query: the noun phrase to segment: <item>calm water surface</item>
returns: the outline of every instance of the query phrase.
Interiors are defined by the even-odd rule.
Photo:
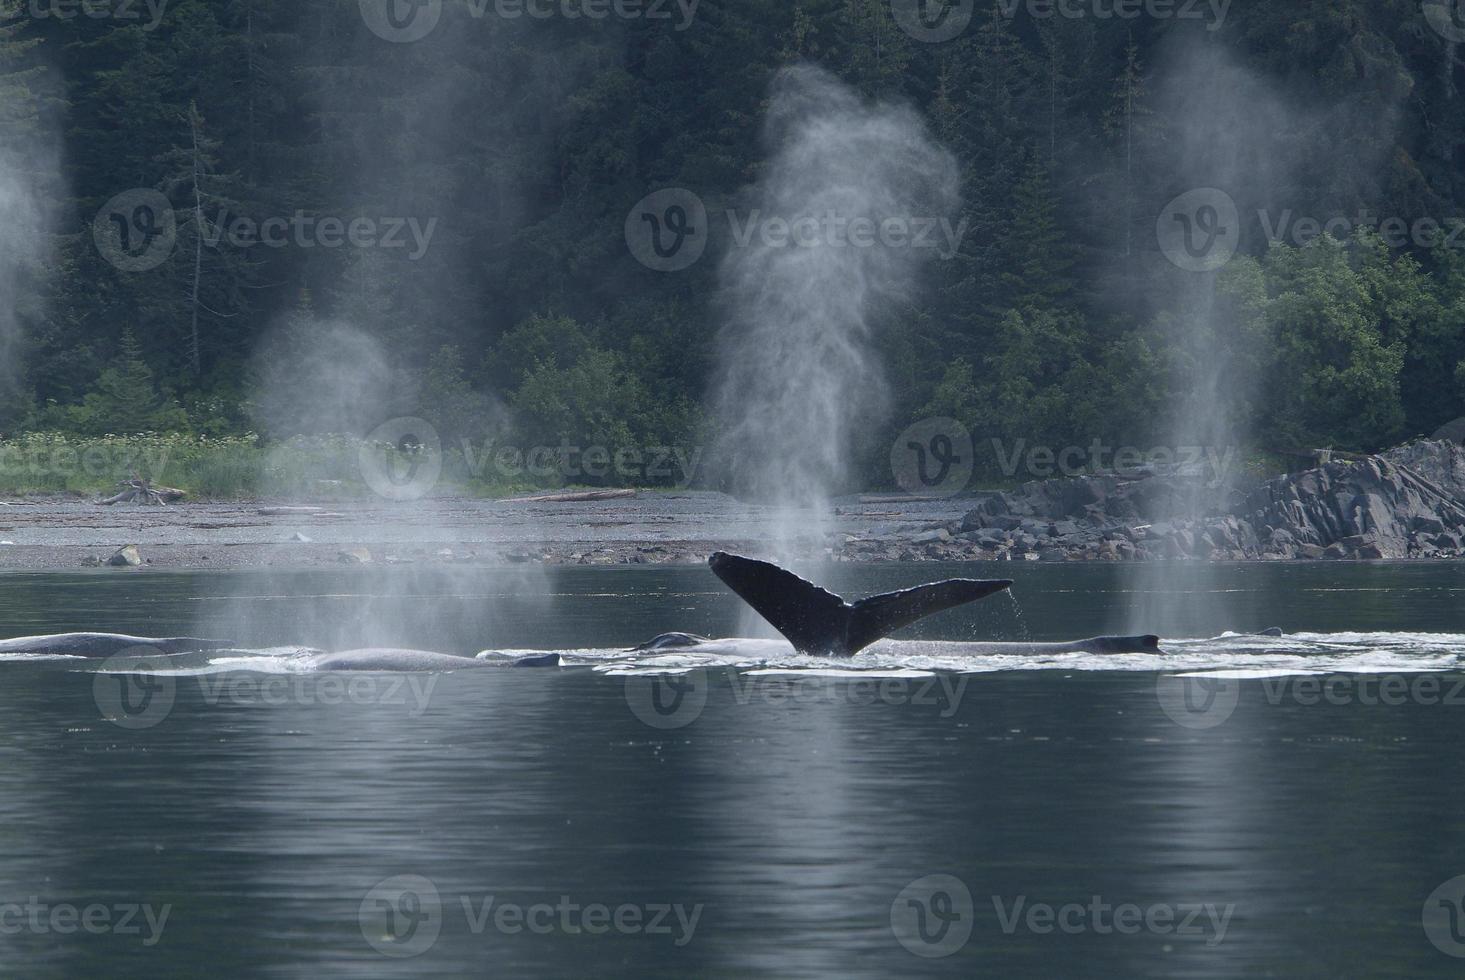
[[[201,667],[150,676],[167,710],[148,727],[121,728],[98,705],[125,675],[97,675],[94,665],[56,659],[0,662],[0,971],[24,977],[894,976],[1089,977],[1456,977],[1449,914],[1465,886],[1430,895],[1465,870],[1465,694],[1444,705],[1465,651],[1465,568],[1456,564],[1176,567],[1142,592],[1119,567],[831,566],[817,576],[846,594],[887,590],[946,574],[1016,577],[1016,603],[1002,597],[928,621],[912,638],[1062,639],[1136,627],[1133,609],[1152,609],[1148,628],[1174,639],[1277,626],[1316,637],[1177,648],[1209,677],[1190,694],[1220,697],[1225,716],[1181,713],[1163,692],[1178,679],[1152,663],[982,663],[980,672],[888,677],[921,647],[895,645],[852,666],[883,668],[884,681],[726,670],[623,676],[601,663],[558,670],[490,670],[349,679]],[[469,654],[485,648],[615,648],[670,628],[725,635],[743,627],[741,610],[704,569],[658,568],[0,576],[0,636],[88,629],[228,636],[244,646],[397,644]],[[1408,695],[1380,701],[1359,683],[1314,700],[1296,682],[1295,660],[1407,685]],[[1288,649],[1288,671],[1218,683],[1216,671],[1267,662]],[[1112,907],[1129,905],[1152,925],[1117,932]],[[84,930],[65,915],[89,909],[121,928]]]

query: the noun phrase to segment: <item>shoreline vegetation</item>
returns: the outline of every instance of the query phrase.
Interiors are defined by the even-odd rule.
[[[292,498],[303,502],[360,499],[376,495],[366,471],[410,473],[427,457],[412,448],[343,434],[299,435],[272,442],[252,433],[219,437],[180,432],[90,436],[52,430],[0,438],[0,494],[19,497],[58,494],[81,497],[109,495],[131,479],[180,488],[190,502],[221,502]],[[577,462],[585,452],[571,445],[538,447],[528,455],[489,440],[477,447],[467,442],[432,452],[442,468],[422,496],[463,496],[492,499],[568,490],[674,491],[720,489],[705,478],[702,448],[658,447],[636,450],[638,465],[632,470],[607,463],[590,472]],[[1140,459],[1130,464],[1071,468],[1060,473],[996,476],[975,475],[958,497],[974,500],[1035,485],[1107,477],[1132,480],[1167,471],[1227,472],[1232,485],[1254,485],[1311,467],[1275,453],[1255,451],[1221,462],[1210,460],[1194,466]],[[889,481],[845,487],[832,496],[911,496]],[[1337,453],[1330,458],[1352,461],[1395,453],[1414,441],[1375,454]],[[641,479],[616,479],[632,473],[643,475]],[[1319,450],[1322,463],[1331,457]]]
[[[363,471],[368,464],[382,472],[407,473],[414,467],[412,450],[347,434],[299,435],[274,442],[251,434],[217,437],[186,433],[87,436],[64,432],[30,432],[11,438],[0,437],[0,496],[68,495],[78,497],[109,496],[123,483],[135,479],[182,489],[191,503],[288,499],[310,502],[369,498],[376,494]],[[425,496],[461,496],[495,499],[561,490],[636,490],[648,492],[719,488],[706,479],[704,450],[657,446],[634,451],[638,465],[626,468],[610,461],[586,471],[579,448],[546,446],[525,453],[489,442],[442,447],[441,473]],[[1246,482],[1280,476],[1288,470],[1281,457],[1260,452],[1246,455],[1239,472]],[[961,497],[1015,490],[1037,478],[1016,476],[974,477]],[[888,495],[897,500],[907,495],[892,481],[845,487],[834,496]],[[1065,476],[1079,479],[1111,473],[1113,468],[1098,466],[1072,469]],[[1149,470],[1148,460],[1126,469]],[[615,478],[640,474],[640,479]]]
[[[58,494],[87,497],[109,494],[120,484],[135,477],[184,490],[190,502],[269,499],[334,500],[372,497],[373,491],[363,475],[363,453],[387,466],[411,467],[410,454],[390,445],[342,435],[298,436],[272,443],[252,434],[217,438],[181,433],[89,437],[57,432],[38,432],[0,441],[0,494],[23,496]],[[492,498],[563,487],[558,478],[486,479],[483,474],[487,467],[455,448],[442,452],[443,471],[436,492]]]
[[[645,21],[623,31],[582,20],[537,25],[535,44],[452,3],[430,42],[381,46],[356,4],[330,0],[244,4],[175,0],[149,28],[121,17],[3,17],[17,3],[0,0],[0,100],[20,162],[0,153],[0,178],[23,206],[0,251],[0,433],[206,432],[210,440],[178,443],[177,474],[156,477],[207,496],[308,490],[313,480],[349,480],[350,452],[323,437],[410,415],[428,419],[449,446],[497,432],[522,446],[712,446],[739,418],[717,406],[767,282],[736,283],[726,262],[849,261],[848,233],[815,251],[785,234],[813,216],[773,180],[791,113],[769,112],[792,75],[827,72],[851,108],[829,119],[908,119],[956,165],[834,208],[833,221],[945,229],[859,249],[862,261],[913,270],[909,286],[880,304],[882,274],[810,280],[811,311],[845,332],[859,308],[858,384],[880,387],[881,417],[864,446],[837,446],[862,485],[888,479],[890,448],[912,424],[951,418],[974,437],[981,485],[990,487],[1018,445],[1157,447],[1182,441],[1377,451],[1465,416],[1465,195],[1459,157],[1465,135],[1454,49],[1416,3],[1240,4],[1202,41],[1165,19],[1038,17],[984,2],[960,41],[932,45],[908,34],[891,4],[753,0],[708,11],[692,30]],[[39,472],[8,479],[7,490],[102,490],[130,475]],[[705,232],[676,237],[677,269],[661,267],[662,225],[689,208],[706,212]],[[529,490],[559,481],[454,479],[482,492]],[[473,93],[522,92],[524,79],[550,80],[486,110]],[[674,189],[677,201],[658,215],[649,200]],[[797,447],[818,458],[826,439]]]

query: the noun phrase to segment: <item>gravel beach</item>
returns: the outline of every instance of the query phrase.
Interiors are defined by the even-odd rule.
[[[445,497],[402,504],[375,499],[312,504],[320,511],[265,515],[260,510],[300,505],[296,501],[185,502],[169,506],[117,505],[109,507],[63,495],[8,500],[0,508],[0,570],[68,570],[103,565],[124,546],[136,545],[144,566],[162,568],[307,567],[337,564],[478,563],[538,562],[564,564],[699,562],[718,548],[768,553],[779,517],[771,508],[744,503],[717,492],[646,492],[630,498],[573,503],[532,503]],[[971,506],[969,499],[923,500],[892,497],[839,500],[819,542],[804,543],[830,548],[832,556],[866,560],[952,557],[937,539],[912,551],[910,543],[928,536],[936,539]],[[795,516],[794,530],[815,526],[811,515]]]

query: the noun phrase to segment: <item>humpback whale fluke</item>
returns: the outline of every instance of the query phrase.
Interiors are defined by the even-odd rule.
[[[849,656],[900,628],[925,617],[1005,590],[1013,583],[1009,580],[953,579],[871,597],[851,603],[769,562],[718,552],[708,558],[712,571],[787,639],[803,654]]]

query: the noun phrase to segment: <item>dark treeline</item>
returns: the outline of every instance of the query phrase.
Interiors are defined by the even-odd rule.
[[[52,217],[49,244],[1,239],[38,257],[6,286],[21,342],[9,349],[20,383],[0,404],[0,433],[29,428],[98,433],[142,429],[283,435],[312,430],[366,431],[393,414],[425,414],[452,440],[508,432],[525,444],[673,445],[704,441],[720,323],[719,252],[734,246],[725,213],[739,208],[769,149],[759,140],[772,77],[783,65],[813,61],[869,99],[912,103],[961,166],[965,231],[955,255],[924,264],[920,288],[882,315],[876,336],[890,389],[889,425],[869,440],[867,482],[878,482],[892,435],[920,417],[954,416],[982,445],[1156,445],[1238,431],[1250,447],[1374,448],[1465,416],[1465,233],[1465,87],[1464,26],[1432,23],[1416,0],[1235,0],[1218,26],[1209,4],[1152,7],[1204,15],[1113,17],[1111,2],[1069,4],[1080,16],[1039,16],[1045,5],[979,0],[973,21],[953,40],[917,41],[879,0],[702,0],[691,19],[674,3],[663,18],[508,18],[452,0],[427,38],[394,44],[368,30],[358,0],[171,0],[155,26],[145,3],[124,5],[135,17],[89,18],[73,5],[27,0],[0,33],[0,139]],[[649,270],[626,245],[626,215],[648,193],[669,186],[695,191],[710,211],[708,254],[680,272]],[[1214,186],[1238,206],[1240,252],[1213,275],[1167,261],[1156,224],[1177,194]],[[98,240],[142,253],[171,232],[173,243],[153,268],[127,272]],[[243,221],[289,229],[283,247],[231,239]],[[130,198],[108,213],[120,193],[147,190],[166,196],[173,221]],[[364,243],[326,244],[360,218]],[[1217,223],[1198,211],[1197,236]]]

